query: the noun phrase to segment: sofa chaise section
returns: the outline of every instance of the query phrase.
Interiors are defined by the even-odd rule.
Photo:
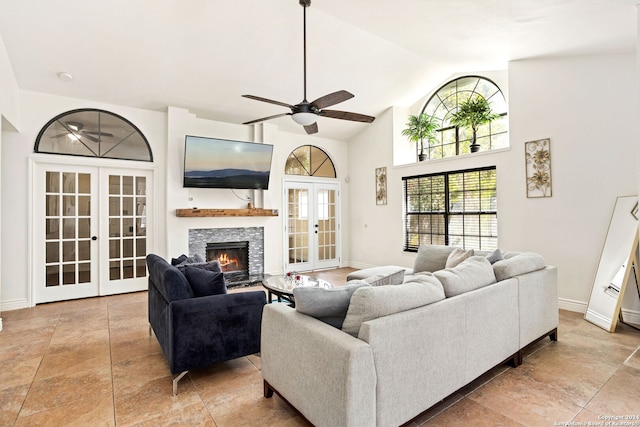
[[[314,425],[338,427],[375,425],[376,376],[371,347],[367,343],[317,319],[300,313],[285,304],[269,304],[264,309],[261,351],[262,374],[265,384],[265,396],[269,397],[275,391]]]

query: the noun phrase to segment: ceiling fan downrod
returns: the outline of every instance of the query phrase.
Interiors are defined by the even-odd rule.
[[[306,8],[310,6],[312,0],[299,0],[299,4],[303,7],[303,87],[303,102],[307,102],[307,65],[306,34]]]

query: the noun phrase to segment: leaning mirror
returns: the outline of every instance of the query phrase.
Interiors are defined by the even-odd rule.
[[[621,312],[623,298],[628,284],[632,288],[631,292],[635,293],[637,274],[638,252],[638,225],[637,212],[638,196],[625,196],[617,198],[600,259],[586,313],[585,319],[610,332],[614,332]]]

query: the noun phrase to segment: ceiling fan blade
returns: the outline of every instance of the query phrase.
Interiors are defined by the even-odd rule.
[[[345,90],[342,90],[326,95],[317,99],[310,103],[319,109],[328,107],[345,101],[354,97],[354,95]]]
[[[70,134],[67,132],[68,133],[64,133],[50,136],[50,138],[58,138],[65,137]]]
[[[284,116],[289,115],[291,115],[291,113],[282,113],[280,114],[274,115],[246,122],[242,123],[246,125],[251,124],[252,124],[268,120]]]
[[[290,108],[294,107],[292,105],[277,101],[261,97],[250,95],[242,95],[242,97],[243,97],[259,101],[278,105]]]
[[[105,132],[95,131],[81,131],[82,134],[87,134],[92,135],[109,137],[113,137],[113,134]]]
[[[87,138],[88,139],[93,142],[100,142],[100,139],[86,133],[83,133],[81,137]]]
[[[369,123],[373,122],[376,117],[356,113],[336,110],[322,110],[319,114],[320,116],[338,119],[353,121]]]
[[[307,134],[314,134],[318,132],[318,126],[316,121],[315,123],[314,123],[310,125],[304,126],[304,128]]]

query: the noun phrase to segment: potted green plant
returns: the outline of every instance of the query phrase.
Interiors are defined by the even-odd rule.
[[[428,143],[437,142],[437,138],[435,133],[438,126],[435,118],[425,113],[417,115],[410,115],[406,127],[402,132],[402,135],[407,136],[410,141],[419,143],[419,149],[418,160],[422,161],[426,160],[426,155],[424,152],[424,140],[426,139]]]
[[[471,128],[472,132],[472,138],[470,148],[471,152],[478,152],[480,147],[476,140],[478,127],[499,117],[500,116],[492,112],[490,103],[482,96],[478,95],[468,99],[459,105],[458,110],[450,117],[449,122],[455,126]]]

